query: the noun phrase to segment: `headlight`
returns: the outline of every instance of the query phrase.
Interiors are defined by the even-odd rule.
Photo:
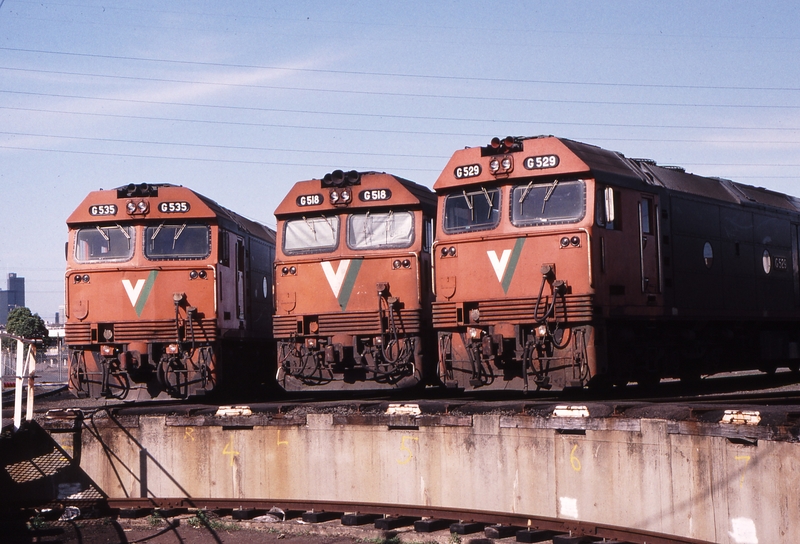
[[[496,172],[500,169],[500,164],[499,160],[493,158],[490,162],[490,169],[492,172]]]

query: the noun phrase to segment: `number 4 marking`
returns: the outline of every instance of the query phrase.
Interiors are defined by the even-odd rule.
[[[233,436],[225,446],[223,450],[223,455],[230,455],[230,466],[234,466],[234,457],[239,455],[240,452],[233,450]]]

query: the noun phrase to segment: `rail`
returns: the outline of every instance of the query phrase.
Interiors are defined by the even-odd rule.
[[[34,341],[18,337],[4,332],[0,332],[0,338],[13,340],[17,342],[16,358],[15,393],[13,423],[14,432],[20,429],[22,421],[22,406],[23,384],[27,379],[27,392],[26,421],[31,421],[33,417],[33,410],[36,355],[36,346]],[[2,399],[3,385],[3,365],[0,360],[0,399]],[[0,400],[0,417],[2,413],[2,400]],[[0,428],[4,427],[0,419]],[[28,346],[27,355],[25,348],[26,344]],[[0,348],[0,358],[3,352]]]
[[[555,535],[583,536],[592,541],[603,539],[630,543],[655,544],[706,544],[707,541],[681,536],[597,523],[512,513],[467,510],[456,508],[387,504],[274,499],[154,498],[127,498],[123,499],[108,499],[108,506],[114,510],[134,509],[140,516],[156,510],[160,511],[198,509],[222,510],[232,513],[244,510],[267,512],[273,508],[296,513],[309,512],[319,514],[307,520],[305,514],[302,519],[307,522],[326,521],[342,517],[347,513],[367,514],[410,520],[406,525],[422,519],[444,521],[448,520],[455,524],[460,521],[481,526],[478,530],[491,526],[512,528],[524,532],[548,531]],[[539,540],[526,540],[518,535],[517,542],[534,542]],[[451,531],[456,532],[453,525],[449,525]],[[375,528],[381,528],[378,521]]]

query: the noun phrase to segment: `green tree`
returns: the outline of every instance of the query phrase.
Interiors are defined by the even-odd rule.
[[[46,346],[49,338],[49,333],[42,318],[37,314],[32,314],[29,308],[25,307],[19,307],[9,311],[6,327],[6,332],[10,334],[28,339],[41,339]]]

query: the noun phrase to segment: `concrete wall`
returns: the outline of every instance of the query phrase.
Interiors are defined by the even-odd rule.
[[[234,418],[163,416],[127,416],[114,419],[99,418],[85,421],[79,444],[73,444],[72,434],[54,435],[70,453],[80,454],[80,465],[110,497],[280,498],[418,504],[521,513],[613,524],[725,543],[785,542],[800,535],[800,446],[795,442],[736,438],[753,430],[721,433],[709,425],[685,425],[657,419],[555,419],[525,416],[482,415],[396,418],[310,414],[283,418],[261,416]]]

